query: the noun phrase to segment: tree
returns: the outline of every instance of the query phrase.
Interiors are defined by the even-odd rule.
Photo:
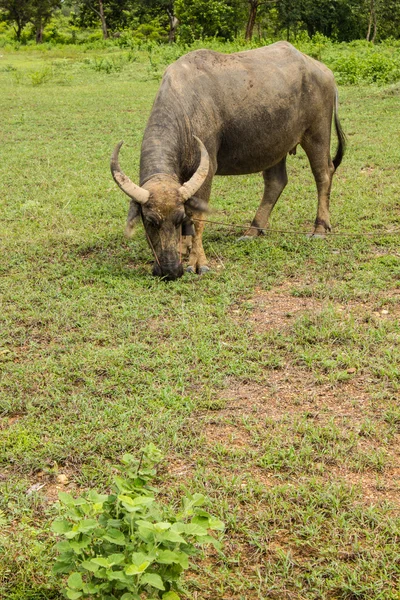
[[[85,28],[94,27],[100,23],[103,39],[108,39],[110,31],[114,31],[126,28],[135,15],[135,4],[134,0],[72,0],[71,22],[78,27]]]
[[[167,33],[169,29],[169,40],[174,41],[178,23],[175,13],[174,0],[70,0],[73,10],[70,17],[73,24],[83,28],[92,27],[100,22],[104,40],[108,37],[111,32],[129,28],[136,29],[141,26],[156,24]]]
[[[29,22],[33,25],[35,33],[35,38],[37,43],[43,42],[43,30],[52,17],[55,11],[61,7],[61,0],[0,0],[0,9],[3,15],[3,19],[14,26],[17,40],[20,42],[22,31]]]
[[[234,8],[224,0],[176,0],[175,5],[176,15],[180,22],[180,38],[185,42],[190,42],[196,39],[214,37],[220,37],[224,39],[230,39],[233,37],[235,14]]]
[[[385,0],[385,2],[380,2],[376,5],[377,21],[377,39],[385,39],[388,37],[400,38],[400,4],[399,0]],[[378,25],[379,27],[379,33],[378,30]]]
[[[246,27],[245,36],[246,41],[251,41],[253,34],[255,24],[259,7],[263,5],[272,5],[279,0],[247,0],[249,5],[249,9],[247,23]]]
[[[255,23],[258,9],[260,2],[259,0],[248,0],[249,6],[249,11],[247,23],[246,28],[245,37],[246,41],[250,41],[252,38]]]
[[[367,5],[371,0],[281,0],[277,3],[278,15],[278,21],[282,29],[286,30],[286,38],[289,40],[292,33],[297,34],[298,30],[305,29],[310,37],[318,33],[338,41],[348,41],[365,37],[366,33],[368,9]],[[372,0],[375,3],[379,0]]]
[[[49,21],[52,17],[55,11],[61,7],[61,0],[34,0],[32,3],[32,12],[30,20],[34,26],[36,43],[42,43],[43,39],[43,34],[44,28]]]
[[[13,26],[15,31],[17,40],[20,41],[23,28],[31,21],[33,9],[33,4],[32,0],[0,0],[0,10],[4,21]]]
[[[100,20],[103,37],[103,39],[108,39],[108,29],[104,5],[104,0],[79,0],[73,4],[74,11],[72,14],[72,21],[77,21],[80,27],[90,27]],[[107,8],[112,3],[105,0]],[[123,11],[123,6],[119,8]]]
[[[170,44],[174,42],[175,40],[176,32],[179,24],[179,20],[177,18],[173,13],[168,11],[169,22],[170,26],[169,33],[169,42]]]
[[[92,7],[94,11],[99,15],[101,22],[103,36],[103,40],[108,38],[108,33],[104,10],[103,0],[98,0],[99,4],[99,9],[98,14],[97,11],[94,7]]]
[[[376,37],[377,31],[377,18],[376,11],[375,0],[370,0],[369,15],[368,29],[367,33],[366,38],[367,41],[371,41],[374,43]],[[371,34],[372,24],[374,28],[372,39]]]
[[[301,21],[302,0],[280,0],[277,6],[278,10],[278,18],[281,26],[286,32],[286,39],[290,41],[291,31],[297,32],[298,27]],[[308,1],[305,0],[304,4]]]
[[[153,17],[162,17],[166,14],[168,17],[168,27],[169,25],[168,39],[169,43],[174,43],[179,21],[175,13],[175,0],[140,0],[146,14],[150,13]]]
[[[136,0],[137,7],[136,12],[141,15],[141,22],[144,19],[151,19],[159,18],[163,21],[166,16],[168,17],[168,39],[169,43],[174,43],[179,21],[175,13],[175,0]]]

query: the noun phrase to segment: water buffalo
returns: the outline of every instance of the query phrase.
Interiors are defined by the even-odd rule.
[[[182,235],[193,235],[187,270],[201,274],[208,270],[207,259],[202,246],[203,214],[207,209],[213,176],[248,174],[262,171],[265,185],[262,200],[246,236],[257,236],[267,227],[269,216],[287,182],[286,157],[300,144],[307,154],[317,186],[318,205],[314,236],[330,231],[329,200],[332,177],[344,155],[345,139],[338,117],[337,91],[332,73],[327,67],[297,50],[288,42],[278,42],[266,47],[227,55],[209,50],[197,50],[184,55],[166,69],[145,130],[141,149],[140,172],[140,187],[133,183],[120,169],[118,159],[121,143],[115,148],[111,160],[111,170],[115,181],[131,199],[127,225],[128,232],[132,229],[135,219],[141,215],[148,241],[155,258],[153,274],[172,281],[182,276]],[[330,154],[331,127],[333,114],[338,143],[337,153],[332,161]]]

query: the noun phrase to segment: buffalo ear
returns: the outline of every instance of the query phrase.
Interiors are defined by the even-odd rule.
[[[189,208],[191,211],[202,212],[208,212],[209,210],[208,203],[205,201],[201,199],[194,196],[188,199],[185,203],[185,208]]]
[[[131,237],[134,229],[135,223],[140,216],[140,204],[133,200],[131,200],[130,203],[125,230],[125,234],[127,237]]]

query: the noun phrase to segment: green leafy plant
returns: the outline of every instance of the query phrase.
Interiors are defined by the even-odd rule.
[[[31,82],[33,86],[37,86],[47,82],[52,78],[52,70],[49,68],[44,68],[42,69],[34,72],[30,74]]]
[[[223,530],[225,524],[201,509],[207,499],[201,494],[188,495],[183,498],[181,510],[175,515],[171,509],[156,502],[155,495],[156,491],[150,484],[156,473],[154,466],[161,458],[161,453],[151,444],[144,448],[140,461],[129,455],[125,455],[114,479],[111,494],[100,494],[92,490],[78,498],[63,492],[59,493],[62,516],[53,522],[52,530],[65,539],[56,545],[59,553],[54,569],[55,574],[68,574],[67,587],[64,591],[67,598],[74,600],[81,598],[97,598],[107,600],[139,600],[148,599],[179,600],[181,588],[179,581],[183,571],[189,567],[189,557],[197,553],[201,545],[212,544],[218,548],[220,542],[209,534],[209,530]]]
[[[125,66],[131,62],[135,62],[137,58],[133,52],[129,52],[127,55],[123,55],[107,57],[96,57],[84,60],[84,63],[94,70],[94,71],[101,72],[108,74],[113,73],[119,73],[123,70]]]
[[[370,83],[390,83],[399,80],[400,76],[400,61],[398,56],[394,53],[391,55],[386,53],[381,48],[380,50],[368,48],[363,52],[352,53],[348,55],[344,55],[333,61],[333,68],[336,77],[339,84],[356,84],[361,82]]]

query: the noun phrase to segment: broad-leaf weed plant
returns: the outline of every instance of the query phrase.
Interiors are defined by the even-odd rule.
[[[156,489],[150,485],[156,474],[155,464],[161,460],[161,453],[153,444],[144,447],[140,461],[128,454],[123,456],[122,465],[116,468],[119,473],[114,477],[111,494],[100,494],[92,490],[77,498],[68,493],[59,492],[61,518],[54,520],[52,530],[63,538],[56,546],[59,553],[54,568],[56,574],[68,574],[67,586],[64,592],[67,599],[92,598],[104,600],[141,600],[148,599],[179,600],[182,588],[179,582],[182,572],[189,567],[189,557],[199,552],[199,546],[212,544],[219,549],[220,542],[209,534],[210,530],[222,531],[225,525],[201,508],[207,500],[202,494],[187,495],[183,498],[181,510],[176,514],[170,509],[158,503],[155,498]]]

